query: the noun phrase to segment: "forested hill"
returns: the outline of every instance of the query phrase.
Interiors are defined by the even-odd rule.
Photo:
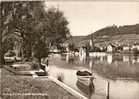
[[[120,35],[124,34],[122,35],[129,34],[139,34],[139,24],[135,24],[137,25],[129,25],[121,26],[117,27],[116,25],[110,26],[99,30],[87,36],[89,37],[93,35],[94,37],[103,36],[111,36]]]

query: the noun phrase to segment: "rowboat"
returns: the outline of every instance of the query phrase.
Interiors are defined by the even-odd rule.
[[[43,76],[47,76],[49,71],[49,67],[45,64],[41,63],[41,69],[37,70],[31,72],[34,77]]]
[[[49,74],[47,72],[42,69],[38,69],[40,70],[34,70],[30,71],[30,74],[32,74],[33,78],[40,76],[47,76]]]
[[[79,82],[83,83],[84,85],[89,86],[89,84],[93,81],[94,77],[93,77],[92,73],[91,73],[87,71],[77,71],[76,75],[77,73],[77,78]]]
[[[45,64],[41,63],[41,68],[46,72],[50,71],[49,70],[49,67]]]
[[[41,69],[35,72],[38,76],[47,76],[48,75],[49,67],[45,64],[41,63]]]
[[[85,70],[83,71],[79,71],[81,70],[77,71],[76,75],[77,73],[77,76],[92,76],[92,72],[91,74],[90,72]]]

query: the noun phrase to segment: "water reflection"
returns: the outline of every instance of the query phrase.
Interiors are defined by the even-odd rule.
[[[112,58],[113,60],[112,54],[108,54],[107,57],[107,61],[110,65],[112,62]]]
[[[131,64],[139,63],[139,55],[135,54],[137,55],[124,55],[123,58],[123,62],[124,62],[133,63]]]
[[[129,62],[130,58],[129,55],[124,55],[123,58],[123,62]]]
[[[90,59],[89,64],[90,69],[93,69],[93,66],[94,62],[95,61],[91,60]]]
[[[91,55],[92,60],[95,60],[95,63],[106,63],[111,64],[115,62],[126,62],[134,64],[135,63],[139,63],[139,55],[135,54],[136,55],[130,54],[109,54],[107,53],[103,54],[105,53],[100,54],[96,53],[97,54],[93,53]]]
[[[115,81],[114,82],[112,81],[110,85],[110,98],[113,99],[139,99],[139,93],[138,95],[139,91],[139,83],[138,83],[135,81],[127,81],[123,80],[125,81],[121,80],[119,80]]]
[[[139,54],[138,56],[137,54],[133,56],[132,63],[136,63],[139,62]]]
[[[93,78],[92,77],[88,79],[91,79],[89,81],[89,85],[87,85],[83,82],[78,79],[76,83],[76,86],[83,92],[88,96],[88,99],[91,99],[92,94],[95,92],[95,87],[93,82]]]

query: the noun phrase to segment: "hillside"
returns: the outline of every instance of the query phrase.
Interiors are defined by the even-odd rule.
[[[112,26],[107,27],[99,30],[87,36],[74,36],[69,39],[68,42],[73,43],[77,46],[78,46],[78,47],[83,45],[90,42],[88,41],[91,39],[93,39],[94,43],[98,45],[99,44],[103,45],[104,43],[106,44],[107,42],[107,44],[111,42],[111,43],[115,43],[124,44],[124,45],[129,44],[131,45],[135,43],[135,42],[139,43],[139,24],[134,24],[136,25],[127,25],[118,27],[114,25]]]
[[[108,36],[123,35],[128,34],[139,34],[139,24],[135,24],[137,25],[127,25],[118,27],[115,25],[104,28],[97,31],[89,35],[88,36],[88,37],[92,36],[96,37],[101,36],[101,37]]]

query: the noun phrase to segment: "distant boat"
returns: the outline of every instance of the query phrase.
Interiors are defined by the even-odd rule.
[[[48,75],[49,67],[45,64],[41,63],[41,69],[34,71],[34,75],[41,76],[47,76]]]
[[[37,71],[34,73],[38,76],[47,76],[48,74],[48,73],[42,70],[43,71]]]
[[[50,71],[49,70],[49,69],[48,65],[47,65],[43,63],[41,63],[41,69],[42,69],[46,72]]]

